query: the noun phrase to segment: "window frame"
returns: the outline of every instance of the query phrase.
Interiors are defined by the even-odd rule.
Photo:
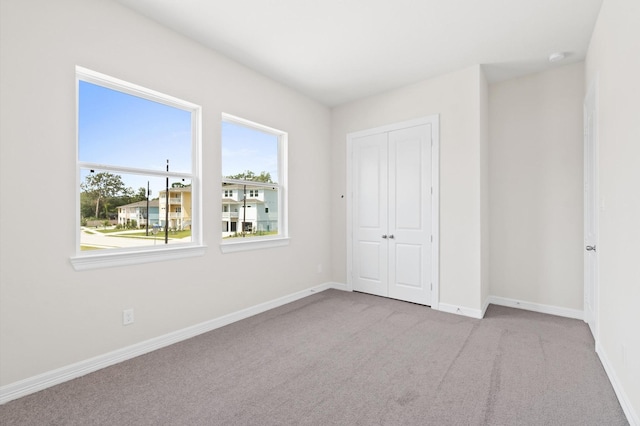
[[[226,122],[246,127],[273,135],[277,137],[278,167],[277,183],[269,183],[248,181],[225,178],[221,176],[220,189],[223,183],[240,184],[249,184],[253,186],[269,188],[277,187],[278,197],[278,234],[273,236],[266,236],[225,239],[221,239],[220,246],[222,253],[229,253],[249,250],[262,249],[285,246],[289,244],[288,215],[288,133],[284,131],[257,123],[228,113],[221,113],[221,124]],[[220,146],[222,148],[222,137]],[[221,163],[225,160],[221,158]]]
[[[76,97],[76,146],[75,227],[76,231],[75,244],[75,254],[71,256],[70,261],[75,270],[83,270],[155,262],[203,255],[206,247],[203,243],[202,214],[201,166],[202,136],[202,110],[201,106],[110,76],[76,65],[75,71]],[[191,180],[192,225],[191,242],[172,245],[144,246],[125,248],[113,248],[106,250],[81,251],[81,228],[80,197],[81,173],[82,169],[93,169],[110,172],[136,174],[145,176],[187,179]],[[80,97],[80,81],[101,86],[113,90],[190,112],[191,116],[191,173],[153,170],[80,161],[79,131]]]

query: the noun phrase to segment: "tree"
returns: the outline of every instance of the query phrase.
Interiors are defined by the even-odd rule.
[[[115,175],[108,172],[102,172],[95,174],[90,174],[86,176],[85,180],[81,185],[81,189],[93,199],[95,200],[95,217],[98,218],[99,212],[100,202],[119,195],[129,195],[133,192],[130,188],[126,188],[120,175]]]
[[[141,201],[146,199],[147,195],[147,191],[144,187],[140,187],[139,186],[138,191],[134,197],[135,199],[135,201]]]
[[[273,183],[271,176],[269,172],[262,171],[258,176],[253,172],[249,170],[244,171],[246,172],[239,173],[235,175],[226,176],[226,178],[240,180],[247,180],[256,182]]]

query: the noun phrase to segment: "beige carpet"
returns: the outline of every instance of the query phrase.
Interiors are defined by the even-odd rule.
[[[434,311],[423,306],[361,294],[329,290],[197,337],[0,406],[0,425],[13,425],[623,425],[628,424],[594,349],[594,343],[585,322],[490,305],[483,321]]]

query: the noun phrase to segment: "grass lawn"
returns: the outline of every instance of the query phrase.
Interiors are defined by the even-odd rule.
[[[121,232],[125,229],[117,229],[113,228],[109,229],[104,229],[104,228],[102,229],[95,229],[95,231],[106,234],[116,232]]]
[[[81,245],[80,248],[81,251],[98,250],[102,249],[99,247],[98,247],[83,245]]]

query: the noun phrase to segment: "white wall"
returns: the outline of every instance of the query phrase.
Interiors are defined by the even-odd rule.
[[[468,313],[477,314],[481,308],[481,221],[480,206],[481,202],[480,179],[480,87],[482,76],[480,66],[465,69],[375,96],[336,107],[332,111],[332,204],[331,223],[333,280],[347,283],[346,246],[346,134],[432,114],[440,114],[440,302],[473,311]]]
[[[598,95],[599,193],[600,200],[598,253],[600,273],[599,282],[599,354],[614,376],[627,398],[629,414],[633,415],[636,424],[640,424],[640,310],[638,306],[640,299],[640,42],[640,3],[636,0],[605,0],[593,33],[586,60],[586,87],[598,80]]]
[[[0,207],[0,291],[0,385],[4,385],[121,348],[329,281],[330,243],[328,214],[330,170],[330,112],[327,108],[226,59],[138,15],[112,1],[90,0],[2,0],[0,18],[1,59],[0,168],[2,195]],[[203,106],[203,143],[204,243],[208,246],[205,257],[76,273],[68,260],[75,251],[76,214],[75,209],[75,65],[90,68]],[[290,226],[291,243],[288,247],[222,255],[219,248],[221,215],[220,200],[220,120],[222,111],[289,132]],[[122,309],[135,308],[135,324],[122,327]],[[317,274],[317,265],[323,263],[325,272]]]
[[[583,249],[582,244],[583,222],[582,175],[583,171],[582,124],[582,103],[584,95],[584,62],[491,85],[489,92],[490,150],[491,230],[491,295],[578,310],[583,310]]]

